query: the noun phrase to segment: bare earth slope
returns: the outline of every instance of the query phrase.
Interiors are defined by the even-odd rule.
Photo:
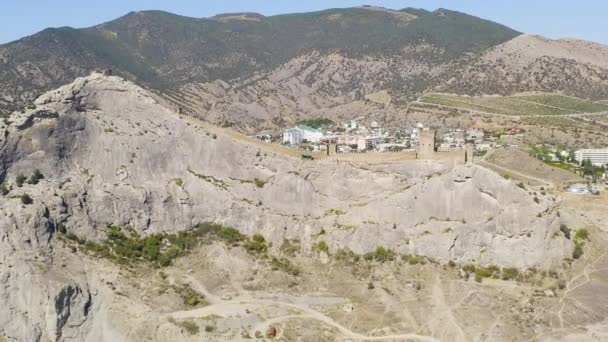
[[[521,35],[507,42],[490,49],[476,61],[459,71],[460,77],[455,77],[446,83],[445,88],[458,93],[489,94],[510,94],[527,91],[561,92],[583,98],[600,99],[606,98],[608,89],[608,46],[580,40],[570,39],[551,40],[543,37],[532,35]]]
[[[109,265],[91,263],[74,249],[72,253],[55,235],[60,226],[82,238],[95,241],[103,236],[101,229],[109,224],[130,226],[141,233],[183,231],[203,222],[217,222],[236,227],[246,234],[260,233],[277,249],[286,239],[299,240],[301,256],[311,256],[314,244],[324,240],[331,255],[344,246],[361,255],[383,246],[399,253],[428,256],[436,262],[514,267],[522,270],[533,266],[545,269],[559,267],[572,252],[572,242],[558,234],[561,218],[556,214],[559,201],[554,194],[534,195],[491,171],[475,165],[453,167],[448,162],[418,161],[379,165],[300,161],[243,145],[224,136],[215,136],[181,120],[178,116],[159,105],[147,91],[121,78],[94,74],[39,97],[35,109],[13,114],[3,125],[0,143],[0,175],[12,190],[0,199],[0,305],[8,309],[0,312],[0,333],[12,340],[132,340],[123,323],[110,328],[110,316],[116,315],[116,294],[109,288],[107,277],[120,281],[125,274]],[[132,296],[133,305],[118,310],[124,315],[134,314],[133,321],[150,319],[148,305]],[[17,175],[30,175],[37,167],[46,177],[37,184],[17,185]],[[34,201],[27,205],[21,197],[26,192]],[[174,276],[184,277],[184,270]]]

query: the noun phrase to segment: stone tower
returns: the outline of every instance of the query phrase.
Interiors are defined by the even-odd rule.
[[[436,131],[434,130],[424,130],[420,132],[419,142],[417,152],[417,159],[433,159],[435,153]]]
[[[465,164],[468,164],[473,163],[474,151],[474,146],[471,144],[466,144],[465,147]]]

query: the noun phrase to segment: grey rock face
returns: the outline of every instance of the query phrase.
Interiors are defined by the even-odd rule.
[[[0,308],[0,332],[11,339],[22,341],[80,341],[100,339],[99,330],[116,341],[125,338],[111,333],[99,320],[107,315],[103,303],[111,295],[98,292],[100,281],[92,270],[52,238],[60,224],[87,240],[102,238],[101,228],[109,224],[131,226],[142,233],[186,230],[201,222],[217,222],[236,227],[246,234],[260,233],[278,246],[284,238],[299,239],[307,249],[321,238],[328,243],[331,251],[347,247],[358,253],[368,252],[381,245],[403,253],[426,255],[442,262],[450,261],[520,267],[557,265],[572,250],[571,244],[562,237],[552,238],[552,232],[559,230],[559,219],[555,214],[556,201],[548,196],[541,196],[536,200],[524,190],[489,170],[473,165],[454,167],[438,161],[417,161],[380,165],[301,161],[268,152],[221,135],[216,136],[187,123],[160,105],[143,89],[118,77],[95,74],[46,94],[36,101],[37,108],[14,114],[0,128],[0,176],[13,188],[8,195],[0,198]],[[17,175],[30,176],[36,168],[46,177],[37,184],[16,185]],[[34,200],[32,205],[23,205],[19,197],[26,192]],[[265,180],[263,187],[256,186],[254,178]]]

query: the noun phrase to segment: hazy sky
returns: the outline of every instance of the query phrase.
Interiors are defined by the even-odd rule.
[[[0,5],[0,44],[8,42],[39,31],[45,28],[62,26],[85,27],[114,19],[131,11],[150,9],[159,9],[178,14],[195,17],[206,17],[221,13],[250,11],[270,15],[284,13],[313,11],[334,7],[350,7],[366,4],[398,9],[406,7],[413,7],[429,9],[446,8],[464,12],[501,23],[523,32],[539,34],[553,38],[579,38],[608,44],[608,1],[604,0],[419,0],[400,1],[396,0],[300,0],[296,1],[288,0],[98,0],[1,0]]]

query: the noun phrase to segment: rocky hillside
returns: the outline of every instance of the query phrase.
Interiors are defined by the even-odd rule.
[[[546,268],[561,264],[563,258],[572,252],[572,242],[557,235],[561,220],[556,214],[553,195],[533,195],[493,172],[475,165],[452,167],[449,163],[420,161],[375,166],[324,162],[305,162],[254,148],[193,126],[158,104],[149,92],[119,77],[94,74],[48,93],[37,99],[30,109],[12,114],[1,126],[0,161],[3,195],[0,199],[0,226],[5,227],[0,242],[0,303],[6,308],[0,316],[0,333],[15,340],[55,340],[62,336],[81,341],[91,332],[121,336],[119,331],[101,329],[109,313],[104,303],[111,299],[92,265],[83,263],[77,248],[70,250],[59,235],[68,233],[76,240],[100,241],[104,237],[103,228],[110,224],[130,228],[142,235],[188,230],[202,222],[215,222],[236,227],[244,234],[260,233],[277,249],[285,239],[297,240],[308,254],[322,238],[330,254],[344,247],[356,253],[367,253],[382,245],[399,253],[427,256],[441,263],[453,262],[523,268],[534,266]]]
[[[507,95],[515,93],[528,91],[561,92],[583,98],[598,100],[606,99],[608,95],[608,46],[577,40],[570,39],[552,40],[532,35],[521,35],[514,39],[490,49],[472,63],[459,71],[459,76],[448,80],[442,89],[461,94],[498,94]]]
[[[605,46],[588,42],[569,40],[551,41],[538,36],[523,35],[504,26],[458,12],[441,9],[432,12],[414,9],[392,10],[372,6],[267,17],[253,13],[225,14],[206,19],[185,17],[158,11],[135,12],[110,22],[84,29],[60,28],[47,30],[0,47],[0,114],[25,107],[39,94],[88,74],[93,69],[111,68],[115,73],[162,94],[174,106],[221,124],[234,125],[247,130],[282,127],[307,117],[325,116],[335,119],[372,116],[378,121],[401,120],[408,104],[426,91],[445,91],[472,95],[482,93],[508,94],[525,91],[561,92],[585,98],[608,99],[608,87]],[[368,96],[379,92],[389,95],[379,103]]]
[[[369,7],[363,7],[267,17],[252,13],[223,15],[208,19],[190,18],[157,11],[131,13],[119,19],[87,29],[60,28],[47,30],[0,47],[0,110],[16,109],[30,102],[38,94],[87,74],[94,68],[112,68],[116,73],[158,90],[180,92],[183,85],[213,82],[227,82],[237,90],[242,85],[281,71],[276,69],[306,61],[319,64],[319,69],[329,62],[339,62],[336,58],[353,61],[344,66],[346,75],[333,75],[332,67],[318,72],[323,73],[317,83],[327,82],[327,76],[332,76],[337,84],[326,84],[322,100],[331,102],[333,94],[353,100],[353,96],[371,91],[391,89],[399,96],[412,96],[428,87],[449,65],[466,62],[471,57],[515,37],[518,33],[504,26],[464,14],[442,9],[432,12],[410,9],[398,11]],[[381,64],[372,80],[364,75],[359,80],[356,74],[370,63]],[[263,108],[274,117],[279,116],[274,107]],[[283,96],[300,97],[299,88]],[[308,115],[311,108],[304,108],[302,115]]]

